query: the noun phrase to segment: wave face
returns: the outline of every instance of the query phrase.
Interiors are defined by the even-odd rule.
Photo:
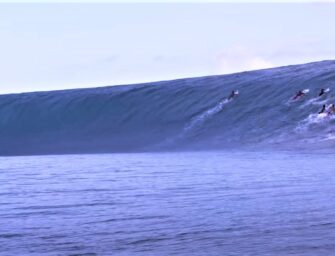
[[[335,115],[325,117],[317,115],[323,104],[335,103],[335,61],[324,61],[313,63],[226,75],[183,79],[135,85],[119,86],[46,92],[0,95],[0,155],[62,154],[77,153],[132,152],[175,150],[204,150],[249,147],[322,148],[331,148],[335,146]],[[309,88],[310,92],[299,101],[290,100],[297,90]],[[323,98],[317,98],[320,88],[330,88],[330,92]],[[233,89],[238,89],[240,94],[232,100],[226,99]]]

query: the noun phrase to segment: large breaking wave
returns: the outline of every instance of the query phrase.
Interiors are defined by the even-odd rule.
[[[160,151],[169,150],[199,150],[250,147],[318,148],[335,146],[335,118],[331,117],[322,118],[315,115],[324,103],[335,103],[335,61],[324,61],[314,63],[226,75],[183,79],[135,85],[32,93],[0,95],[0,155],[87,153]],[[304,99],[296,102],[289,101],[295,92],[308,87],[311,91]],[[330,93],[323,99],[315,98],[320,89],[330,87]],[[233,89],[239,89],[240,95],[233,100],[225,99]]]

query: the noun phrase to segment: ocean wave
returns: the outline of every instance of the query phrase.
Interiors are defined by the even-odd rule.
[[[335,103],[334,93],[335,87],[335,61],[325,61],[313,63],[226,75],[183,79],[135,85],[31,93],[0,95],[0,155],[60,154],[75,153],[132,152],[173,150],[200,150],[250,146],[278,145],[283,146],[301,142],[306,147],[334,136],[334,116],[323,117],[317,114],[323,104]],[[298,101],[291,100],[296,91],[309,88],[310,92]],[[241,93],[231,101],[226,99],[233,89],[238,89]],[[322,98],[317,97],[320,88],[330,88],[330,92]],[[328,142],[333,139],[328,139],[326,144],[330,147],[335,145]]]

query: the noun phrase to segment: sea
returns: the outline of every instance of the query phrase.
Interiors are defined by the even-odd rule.
[[[0,256],[32,255],[68,256],[81,255],[143,255],[164,256],[177,255],[240,256],[267,255],[271,256],[302,255],[306,256],[325,255],[334,255],[335,249],[335,161],[333,151],[259,150],[233,150],[182,152],[82,154],[31,156],[0,156]]]

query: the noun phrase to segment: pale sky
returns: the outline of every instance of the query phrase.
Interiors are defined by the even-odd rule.
[[[270,4],[260,3],[241,3],[237,4],[225,3],[172,3],[82,4],[26,4],[22,3],[10,4],[0,3],[0,94],[5,93],[89,87],[167,80],[178,78],[221,74],[329,59],[335,59],[335,35],[333,26],[335,25],[335,3],[274,3]]]

